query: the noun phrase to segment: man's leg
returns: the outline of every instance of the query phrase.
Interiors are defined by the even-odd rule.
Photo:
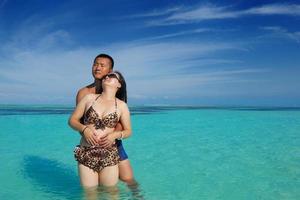
[[[119,179],[126,183],[128,187],[131,191],[134,198],[135,199],[139,200],[143,200],[144,199],[141,191],[140,190],[138,182],[134,179],[133,172],[129,159],[125,159],[125,160],[120,161],[119,166]]]
[[[131,166],[130,163],[129,159],[124,160],[120,161],[119,165],[118,163],[119,169],[119,177],[121,181],[122,179],[122,181],[127,183],[129,185],[133,184],[133,182],[135,182],[133,175],[133,171]]]

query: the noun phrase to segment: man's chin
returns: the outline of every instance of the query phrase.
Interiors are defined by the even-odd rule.
[[[103,75],[93,75],[94,79],[102,79],[103,77]]]

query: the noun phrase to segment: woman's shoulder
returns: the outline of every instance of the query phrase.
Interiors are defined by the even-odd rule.
[[[120,108],[122,108],[127,107],[127,103],[122,100],[121,100],[117,98],[117,103]]]

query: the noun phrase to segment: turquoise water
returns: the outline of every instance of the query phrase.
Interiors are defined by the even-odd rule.
[[[134,107],[130,109],[132,113],[133,136],[123,142],[133,167],[136,178],[140,185],[139,189],[140,195],[149,200],[200,199],[300,199],[300,109],[234,108],[161,107]],[[0,199],[82,199],[82,193],[79,183],[76,163],[73,157],[73,148],[79,141],[79,134],[68,127],[67,120],[72,110],[70,107],[44,106],[9,106],[1,105],[0,110],[0,156],[1,160],[0,169]],[[124,183],[119,183],[120,193],[120,199],[135,199]]]

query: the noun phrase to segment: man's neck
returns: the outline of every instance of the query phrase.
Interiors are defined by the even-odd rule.
[[[91,88],[95,87],[95,82],[92,83],[86,86],[86,88]]]

